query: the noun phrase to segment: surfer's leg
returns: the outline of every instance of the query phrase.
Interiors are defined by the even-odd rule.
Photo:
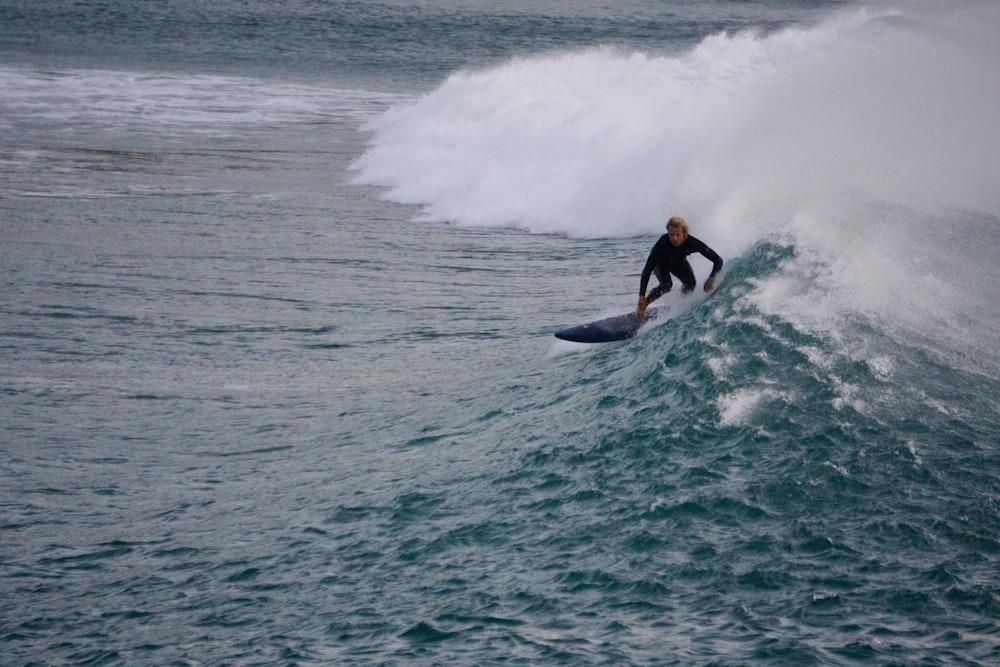
[[[682,293],[687,294],[691,293],[696,288],[697,282],[692,268],[687,260],[682,260],[673,270],[674,275],[680,280],[683,286]]]
[[[664,270],[657,266],[654,271],[660,283],[647,294],[647,303],[651,303],[672,289],[672,280],[669,272]]]
[[[647,304],[651,303],[659,298],[664,294],[670,291],[671,287],[669,286],[665,286],[662,283],[656,287],[649,292],[647,296]]]

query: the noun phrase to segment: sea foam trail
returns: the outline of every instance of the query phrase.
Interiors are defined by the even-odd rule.
[[[0,86],[7,94],[4,103],[5,129],[15,129],[22,133],[40,120],[66,124],[77,129],[81,127],[107,130],[117,136],[125,131],[185,137],[195,134],[239,134],[239,127],[285,127],[292,124],[313,124],[345,118],[357,123],[370,118],[373,110],[381,110],[404,99],[401,95],[296,84],[246,77],[135,72],[92,69],[35,69],[13,66],[0,66]]]
[[[739,243],[754,239],[762,230],[746,228],[748,218],[769,230],[806,201],[850,193],[917,206],[962,206],[996,213],[1000,206],[1000,133],[994,120],[1000,97],[998,76],[1000,8],[981,4],[949,4],[946,9],[907,4],[905,10],[859,10],[833,17],[816,27],[790,29],[765,36],[749,33],[710,36],[688,53],[673,56],[593,50],[520,59],[485,71],[457,72],[434,91],[388,112],[366,125],[373,134],[370,150],[355,164],[358,182],[387,187],[391,200],[421,205],[427,218],[467,225],[516,226],[535,232],[587,237],[626,236],[659,232],[665,214],[681,212]]]

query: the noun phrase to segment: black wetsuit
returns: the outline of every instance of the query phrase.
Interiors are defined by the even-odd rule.
[[[644,295],[651,274],[655,271],[660,284],[651,291],[646,299],[650,303],[672,289],[671,273],[681,281],[685,293],[692,291],[696,285],[696,279],[692,268],[687,260],[687,256],[696,252],[701,254],[713,263],[711,276],[715,276],[723,268],[723,260],[717,253],[701,241],[689,235],[681,245],[676,247],[670,242],[668,234],[664,234],[656,243],[650,253],[643,270],[640,282],[640,295]]]

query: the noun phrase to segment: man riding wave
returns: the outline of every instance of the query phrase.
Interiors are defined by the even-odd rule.
[[[673,285],[671,274],[679,279],[682,285],[682,292],[686,294],[692,292],[696,285],[696,278],[686,256],[698,252],[714,264],[712,272],[704,284],[704,291],[708,292],[713,288],[715,277],[723,268],[723,260],[718,254],[703,242],[689,234],[689,226],[683,218],[675,216],[670,218],[666,225],[667,233],[660,237],[650,252],[640,278],[640,293],[635,314],[640,321],[644,320],[646,310],[649,304],[671,290]],[[646,295],[646,289],[652,272],[657,276],[660,283]]]

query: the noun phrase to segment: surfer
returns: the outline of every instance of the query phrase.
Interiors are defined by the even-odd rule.
[[[723,268],[723,260],[718,254],[703,242],[689,234],[689,226],[683,218],[674,215],[666,224],[667,234],[661,236],[651,250],[641,275],[638,303],[635,314],[638,320],[643,321],[649,304],[672,289],[671,273],[682,282],[682,292],[686,294],[692,292],[696,285],[696,279],[692,268],[686,258],[691,254],[698,252],[713,263],[713,270],[703,285],[706,293],[713,288],[715,277]],[[658,277],[659,284],[646,295],[646,289],[652,272]]]

